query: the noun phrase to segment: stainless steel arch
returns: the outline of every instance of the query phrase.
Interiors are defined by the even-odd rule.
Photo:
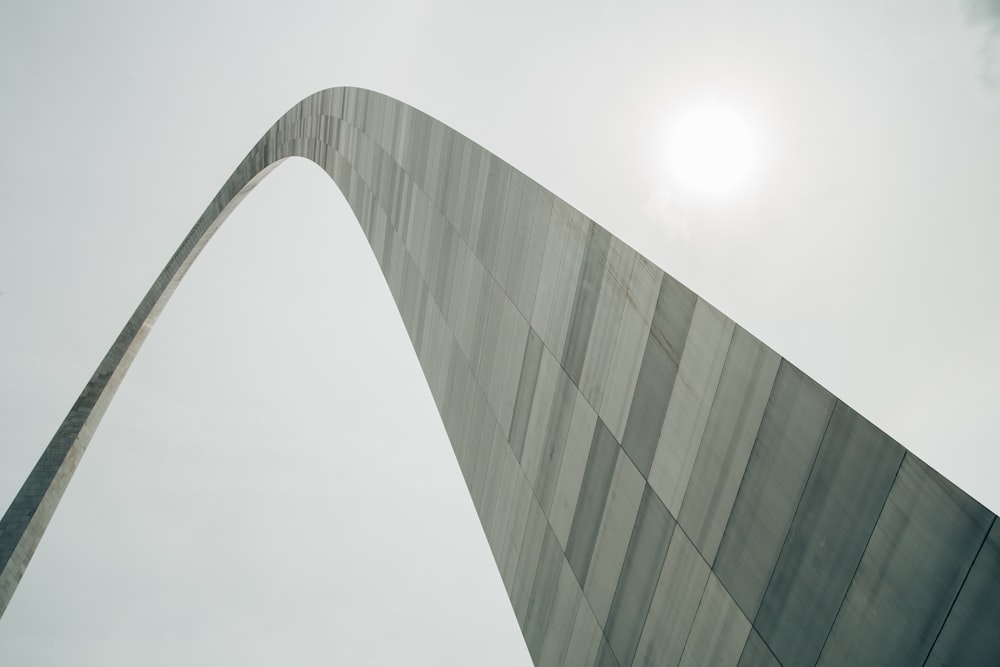
[[[444,125],[396,100],[358,88],[319,91],[288,110],[248,153],[167,264],[89,381],[0,523],[0,614],[5,609],[100,419],[146,334],[189,266],[234,206],[283,158],[302,155],[326,169],[350,203],[385,274],[443,419],[535,664],[688,664],[995,663],[1000,660],[1000,530],[996,517],[662,270],[500,159]]]

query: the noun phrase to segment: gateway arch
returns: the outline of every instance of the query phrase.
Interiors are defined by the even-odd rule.
[[[683,665],[1000,664],[1000,528],[994,515],[749,333],[620,240],[491,153],[429,116],[389,97],[361,89],[337,88],[313,94],[282,115],[245,157],[173,255],[87,384],[0,523],[0,614],[6,606],[113,394],[166,301],[213,233],[256,183],[286,157],[303,156],[324,168],[346,196],[384,273],[444,423],[535,665]]]

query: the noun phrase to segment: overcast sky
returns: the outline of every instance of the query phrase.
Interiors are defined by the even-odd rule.
[[[996,512],[1000,507],[997,391],[1000,359],[1000,2],[578,2],[222,3],[47,2],[6,0],[0,8],[0,501],[5,507],[143,294],[222,183],[261,134],[294,103],[316,90],[342,84],[372,88],[419,107],[493,151],[640,250]],[[320,170],[291,160],[268,177],[221,228],[164,311],[102,423],[0,626],[0,665],[530,664],[526,651],[438,416],[384,281],[341,194]],[[761,161],[744,191],[727,198],[699,197],[679,189],[665,166],[665,138],[678,115],[709,102],[737,110],[757,132]]]

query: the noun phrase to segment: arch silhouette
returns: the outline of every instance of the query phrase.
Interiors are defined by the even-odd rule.
[[[355,88],[334,88],[307,97],[282,116],[247,154],[174,253],[84,388],[0,523],[0,610],[2,614],[109,402],[156,318],[200,251],[241,199],[282,160],[296,155],[316,162],[337,183],[359,220],[386,277],[436,401],[535,664],[689,664],[994,663],[1000,660],[1000,530],[996,517],[786,361],[621,241],[494,155],[436,120],[387,96]]]

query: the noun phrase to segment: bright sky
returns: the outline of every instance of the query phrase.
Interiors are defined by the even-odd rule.
[[[1000,510],[1000,421],[994,381],[1000,373],[1000,2],[733,2],[547,2],[253,3],[5,2],[0,11],[0,386],[0,504],[7,504],[149,284],[242,156],[275,119],[306,94],[338,84],[373,88],[423,109],[496,153],[636,247],[995,511]],[[119,391],[0,626],[0,665],[530,664],[442,427],[382,278],[340,194],[323,174],[306,163],[288,163],[271,175],[225,224],[181,285]],[[752,160],[731,189],[693,184],[677,171],[674,133],[713,108],[753,145]]]

